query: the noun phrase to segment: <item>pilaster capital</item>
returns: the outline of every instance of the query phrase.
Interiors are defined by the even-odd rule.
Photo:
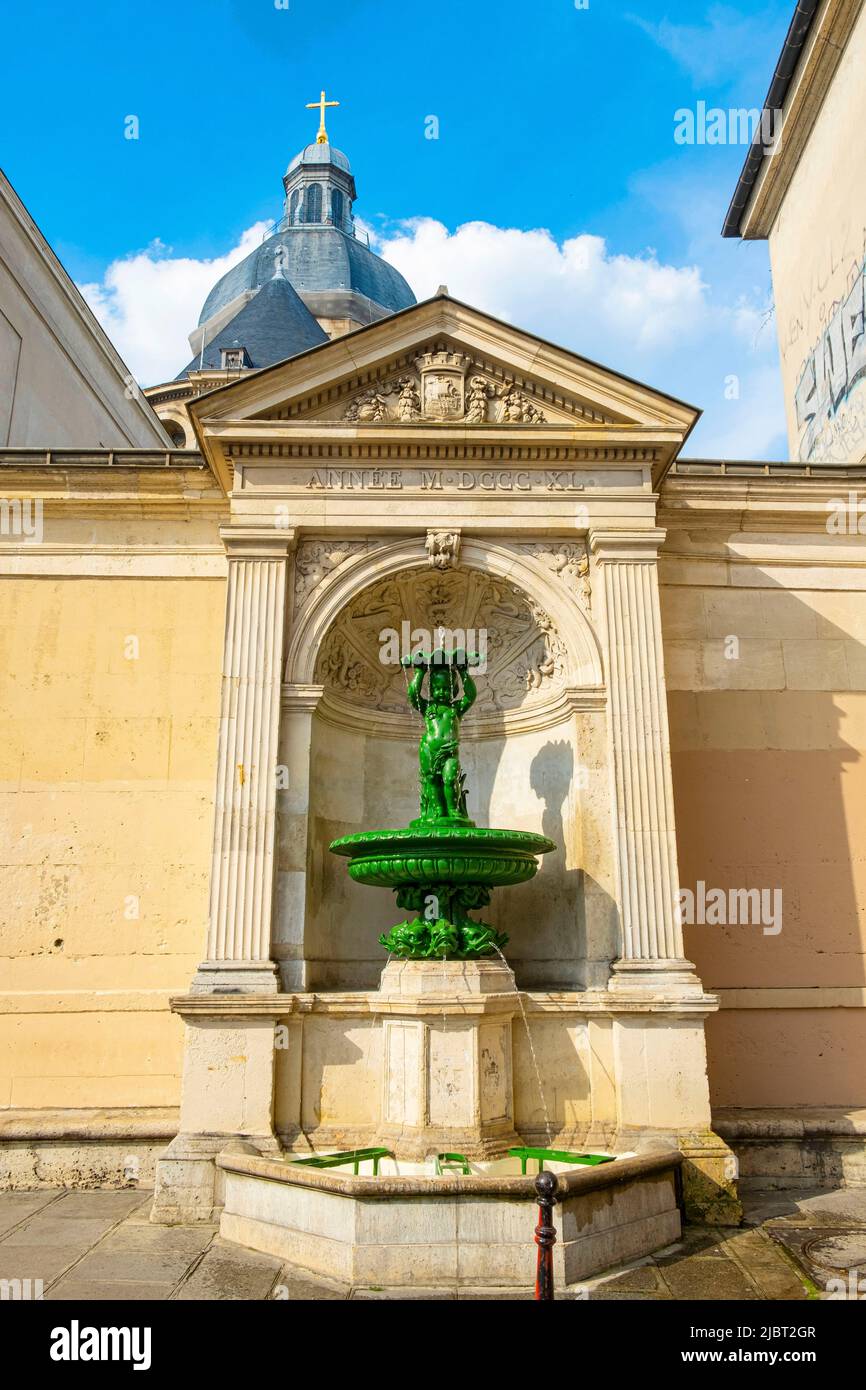
[[[588,539],[591,552],[598,563],[618,563],[655,562],[658,557],[658,552],[666,536],[666,530],[659,528],[649,528],[637,530],[624,530],[600,529],[590,530]]]
[[[286,560],[296,547],[299,534],[295,528],[284,528],[228,525],[220,528],[220,533],[229,561],[251,559],[267,561]]]
[[[318,706],[324,693],[325,685],[309,684],[283,684],[281,692],[281,705],[284,710],[297,713],[314,713]]]

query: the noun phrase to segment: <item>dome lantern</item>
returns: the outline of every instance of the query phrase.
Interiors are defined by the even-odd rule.
[[[283,180],[286,195],[281,228],[309,225],[334,226],[350,235],[355,235],[352,207],[357,194],[348,157],[329,143],[325,119],[325,109],[340,106],[338,101],[328,101],[323,90],[319,102],[308,103],[306,108],[320,110],[320,123],[315,143],[306,146],[290,163]]]

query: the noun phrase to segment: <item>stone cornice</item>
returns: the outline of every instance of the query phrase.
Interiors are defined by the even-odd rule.
[[[847,498],[850,491],[860,498],[866,512],[866,466],[827,475],[813,473],[808,477],[772,476],[745,476],[669,475],[664,484],[659,505],[659,521],[669,529],[726,526],[736,531],[809,532],[826,533],[832,501]]]
[[[288,401],[353,380],[361,373],[379,368],[379,364],[410,349],[423,350],[428,340],[442,336],[453,339],[455,347],[508,366],[508,370],[553,386],[567,381],[569,393],[592,404],[615,419],[671,428],[682,438],[694,424],[699,414],[693,407],[450,298],[437,296],[340,338],[204,396],[189,406],[197,425],[237,416],[250,417],[283,407]]]
[[[443,423],[357,425],[338,422],[305,421],[298,424],[264,421],[206,421],[201,422],[209,440],[219,444],[227,458],[358,458],[407,457],[428,458],[476,456],[495,460],[506,453],[523,458],[541,458],[554,451],[592,462],[603,451],[631,462],[638,460],[655,465],[674,455],[681,437],[674,431],[638,426],[503,425],[466,426]]]
[[[125,471],[206,470],[208,464],[199,450],[152,449],[53,448],[14,447],[0,447],[0,469],[14,471],[44,470],[54,475],[59,471],[72,472],[81,469],[111,469],[115,472]]]
[[[328,1014],[362,1018],[372,1016],[378,996],[377,991],[330,991],[323,993],[248,994],[240,995],[201,993],[172,997],[169,1004],[173,1012],[184,1018],[240,1019],[271,1018],[276,1022],[287,1017],[311,1014]],[[702,1018],[718,1009],[718,1001],[714,995],[703,994],[688,998],[664,997],[663,992],[642,999],[613,996],[606,990],[571,991],[534,991],[519,991],[528,1013],[567,1015],[577,1019],[590,1016],[613,1018],[625,1015],[664,1015]],[[427,1012],[436,1013],[436,1004],[432,1002]]]
[[[319,708],[325,689],[324,685],[314,684],[307,684],[302,686],[295,684],[293,685],[283,685],[281,693],[281,704],[283,709],[290,712],[313,713]]]
[[[363,450],[379,451],[383,446],[439,448],[451,442],[491,449],[490,460],[513,445],[538,449],[567,445],[592,451],[620,447],[656,450],[655,457],[646,457],[656,479],[662,477],[700,415],[694,408],[444,296],[427,301],[189,402],[189,411],[199,443],[224,488],[231,487],[233,446],[251,442],[338,446],[342,442]],[[435,344],[469,355],[489,375],[503,370],[510,381],[522,380],[542,402],[548,397],[573,403],[575,419],[556,424],[542,422],[457,425],[426,419],[422,422],[363,424],[294,415],[300,401],[330,401],[372,379],[406,354],[423,352]]]

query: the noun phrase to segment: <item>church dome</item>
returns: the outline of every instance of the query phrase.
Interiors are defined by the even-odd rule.
[[[352,171],[348,157],[341,151],[327,142],[309,144],[291,160],[286,172],[287,176],[300,166],[306,164],[313,164],[320,165],[331,164],[348,173]]]
[[[327,108],[340,103],[327,102],[323,91],[320,103],[311,103],[321,111],[320,139],[304,147],[291,161],[282,181],[285,195],[283,215],[264,241],[220,278],[209,293],[189,342],[194,356],[185,373],[198,366],[216,368],[227,358],[245,368],[260,368],[416,304],[415,296],[401,273],[371,250],[366,237],[357,235],[353,210],[357,190],[348,157],[328,142],[324,119]]]
[[[302,225],[283,229],[271,236],[219,280],[206,299],[199,321],[201,326],[245,292],[256,291],[273,277],[276,264],[302,297],[312,293],[341,291],[358,293],[389,314],[414,305],[416,299],[406,280],[395,268],[372,252],[362,241],[334,226],[320,225]]]

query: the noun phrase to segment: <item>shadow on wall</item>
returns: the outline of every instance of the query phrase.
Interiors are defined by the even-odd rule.
[[[713,1107],[853,1106],[866,1104],[866,1008],[832,1007],[780,1007],[748,1007],[750,1002],[771,1002],[773,993],[749,997],[749,991],[848,989],[851,1002],[866,982],[866,942],[862,920],[866,881],[866,765],[860,750],[866,746],[866,627],[863,594],[842,588],[813,590],[808,601],[777,584],[765,565],[752,589],[667,584],[662,570],[662,594],[680,883],[696,894],[695,914],[705,919],[684,927],[686,952],[710,992],[737,990],[706,1023]],[[731,921],[731,894],[752,888],[780,893],[781,920]],[[719,911],[699,911],[699,887],[724,890],[726,922]]]
[[[582,810],[577,775],[575,746],[569,739],[557,738],[545,742],[532,757],[528,768],[528,789],[541,807],[541,821],[537,828],[557,845],[557,852],[542,857],[537,877],[529,883],[494,895],[489,920],[509,935],[508,957],[518,983],[525,988],[553,988],[580,989],[596,983],[601,973],[606,981],[609,963],[617,955],[618,915],[615,903],[582,866],[569,867],[569,858],[581,859]]]

